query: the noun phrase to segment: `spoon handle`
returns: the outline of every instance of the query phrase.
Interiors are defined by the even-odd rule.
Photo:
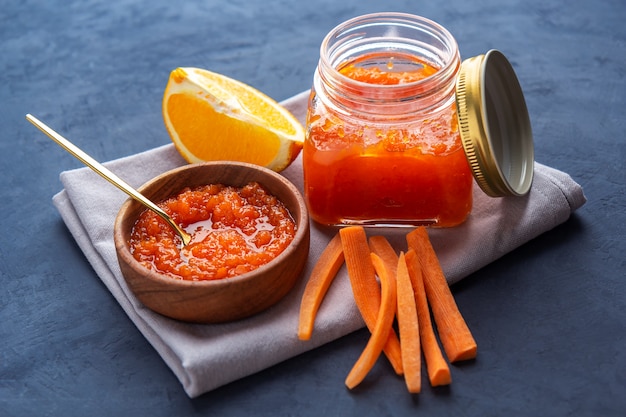
[[[190,240],[189,235],[176,224],[171,217],[155,204],[107,168],[79,148],[71,142],[56,132],[31,114],[27,114],[26,119],[68,152],[112,184],[125,193],[153,211],[170,224],[177,232],[183,241],[183,245],[187,245]]]

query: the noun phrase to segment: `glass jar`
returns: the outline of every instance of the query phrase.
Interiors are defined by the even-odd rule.
[[[422,17],[397,13],[379,13],[354,18],[333,29],[324,39],[310,97],[306,125],[306,138],[303,151],[304,189],[311,217],[319,223],[329,225],[353,224],[370,225],[426,225],[448,227],[462,223],[471,211],[472,203],[473,174],[466,157],[459,133],[455,99],[455,86],[461,63],[457,42],[446,29],[436,23]]]

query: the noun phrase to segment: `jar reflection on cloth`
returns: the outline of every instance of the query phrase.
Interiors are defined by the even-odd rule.
[[[406,225],[426,224],[438,227],[450,227],[462,223],[471,210],[473,178],[459,135],[455,99],[455,85],[461,62],[457,44],[451,34],[441,26],[423,17],[394,13],[380,13],[356,18],[339,25],[322,42],[320,61],[314,77],[307,117],[307,134],[303,151],[304,186],[306,199],[312,218],[321,224]],[[354,75],[360,71],[369,77],[364,81]],[[381,84],[395,78],[403,79],[397,84]],[[410,74],[422,74],[421,80],[413,80]]]

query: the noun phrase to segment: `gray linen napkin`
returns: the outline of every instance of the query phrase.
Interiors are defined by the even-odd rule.
[[[311,246],[309,260],[301,280],[285,299],[267,311],[247,319],[231,323],[215,325],[188,324],[163,317],[144,307],[127,288],[119,270],[113,240],[113,223],[120,206],[127,199],[125,195],[87,168],[62,172],[60,176],[65,189],[54,196],[53,201],[70,231],[98,275],[137,327],[178,377],[188,395],[194,397],[235,380],[254,373],[363,327],[363,323],[354,304],[348,279],[344,267],[333,284],[319,312],[312,340],[305,342],[297,340],[297,323],[300,298],[308,275],[315,261],[336,230],[312,225]],[[466,223],[456,228],[430,230],[432,241],[451,284],[463,278],[533,238],[567,220],[572,212],[586,203],[582,188],[564,173],[536,162],[534,183],[530,193],[522,198],[489,198],[475,186],[473,211]],[[171,144],[107,163],[108,167],[136,188],[156,175],[185,163]],[[299,120],[304,121],[308,91],[282,102]],[[299,157],[283,174],[302,190],[301,161]],[[385,231],[397,250],[405,249],[404,232]]]

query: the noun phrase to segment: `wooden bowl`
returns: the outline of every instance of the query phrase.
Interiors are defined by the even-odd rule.
[[[216,323],[241,319],[262,311],[278,302],[290,291],[300,276],[308,257],[310,238],[309,218],[303,198],[295,186],[278,173],[255,165],[235,162],[208,162],[208,163],[188,165],[165,173],[144,184],[138,190],[153,201],[158,202],[178,193],[184,188],[218,183],[233,186],[242,186],[254,181],[259,183],[282,202],[290,212],[297,225],[296,235],[290,245],[272,261],[253,271],[235,277],[217,280],[197,281],[178,280],[147,268],[140,264],[130,253],[129,242],[132,228],[138,217],[146,208],[130,198],[122,206],[116,218],[114,229],[114,237],[118,260],[123,275],[130,289],[145,306],[165,316],[184,321],[204,323]]]

